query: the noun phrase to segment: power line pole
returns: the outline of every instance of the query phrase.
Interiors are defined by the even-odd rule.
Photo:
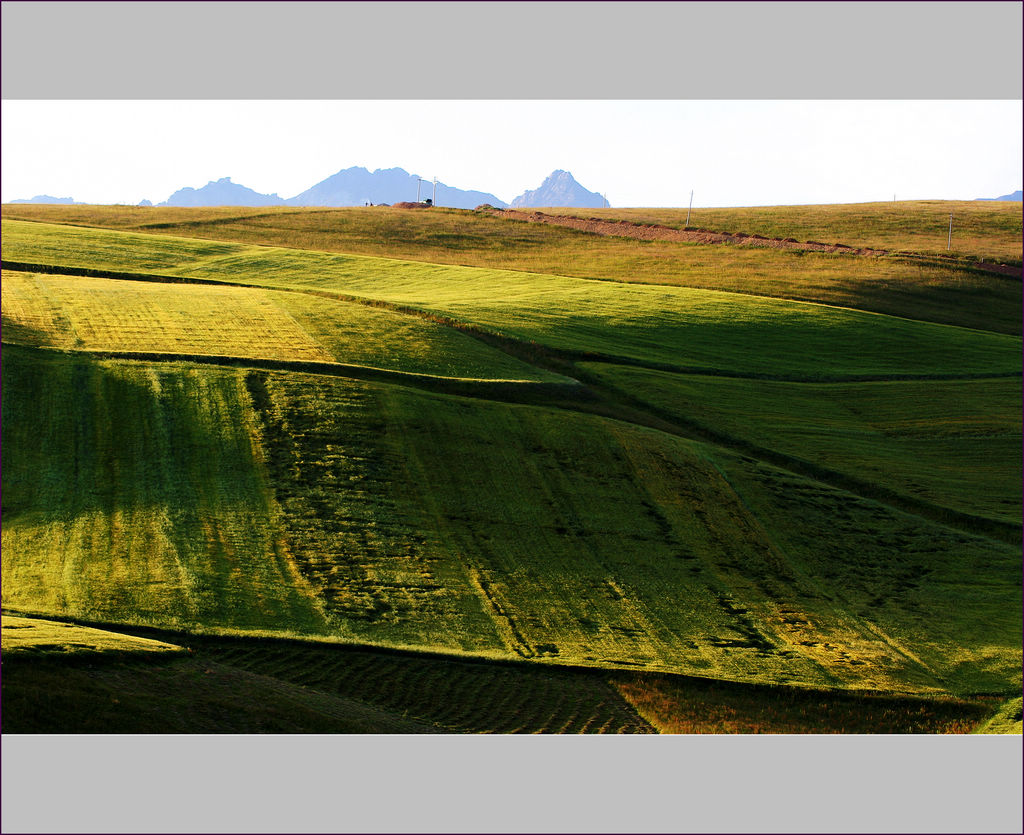
[[[437,180],[436,175],[433,179],[433,184],[432,201],[431,199],[432,205],[436,206],[436,194]]]
[[[949,230],[947,244],[947,250],[951,249],[951,238],[953,219],[953,213],[950,213],[949,226]]]
[[[685,226],[689,226],[690,212],[692,208],[693,190],[691,190],[690,202],[689,204],[687,216]]]

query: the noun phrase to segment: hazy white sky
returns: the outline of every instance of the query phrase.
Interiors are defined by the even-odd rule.
[[[1022,187],[1022,101],[734,101],[683,100],[663,101],[173,101],[7,101],[2,102],[2,201],[44,194],[95,203],[163,202],[175,190],[225,177],[260,192],[291,197],[345,167],[398,168],[457,187],[490,192],[505,201],[539,185],[554,168],[568,169],[585,188],[606,194],[612,206],[686,206],[693,188],[695,207],[860,202],[897,199],[969,199],[998,196]]]

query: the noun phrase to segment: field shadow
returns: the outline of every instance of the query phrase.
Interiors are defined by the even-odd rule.
[[[98,361],[92,357],[8,344],[3,347],[3,405],[2,420],[3,516],[5,524],[28,512],[41,521],[94,512],[108,514],[119,508],[160,505],[194,506],[208,485],[213,463],[221,477],[215,485],[221,505],[244,501],[248,494],[242,474],[254,468],[250,445],[237,420],[224,420],[223,403],[204,399],[202,395],[236,387],[233,378],[238,372],[191,372],[175,367],[154,369]]]

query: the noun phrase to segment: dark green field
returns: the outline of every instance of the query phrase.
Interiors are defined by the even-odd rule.
[[[627,269],[627,244],[552,226],[518,223],[475,212],[138,210],[121,207],[5,207],[3,227],[3,567],[5,728],[16,732],[667,733],[1021,733],[1021,400],[1020,277],[987,277],[962,267],[910,274],[907,261],[863,258],[660,244],[658,275]],[[40,638],[33,652],[22,620],[47,618],[160,639],[180,651],[142,655]],[[974,256],[1003,257],[1013,228],[979,221]],[[858,222],[840,214],[842,234],[884,240],[886,216]],[[810,230],[806,206],[792,220]]]

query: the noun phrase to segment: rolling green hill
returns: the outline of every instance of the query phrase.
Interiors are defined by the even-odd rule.
[[[815,302],[1020,335],[1021,282],[980,269],[979,259],[1020,264],[1021,212],[1011,204],[905,204],[897,217],[889,204],[730,210],[700,223],[724,231],[840,242],[856,246],[884,246],[898,251],[939,250],[942,257],[900,256],[863,258],[840,254],[608,237],[551,225],[494,217],[486,213],[444,209],[416,213],[383,207],[336,209],[198,209],[5,205],[5,220],[24,220],[192,238],[191,248],[201,247],[200,239],[394,258],[430,263],[518,271],[620,282],[690,287]],[[950,210],[973,218],[973,246],[951,261],[943,248]],[[606,218],[682,226],[686,215],[675,210],[585,210]]]
[[[1009,333],[756,294],[448,264],[6,219],[5,211],[3,295],[3,602],[6,610],[182,635],[182,641],[244,636],[264,643],[255,655],[217,650],[210,660],[277,703],[298,704],[282,682],[302,684],[281,641],[302,640],[310,652],[397,650],[431,663],[518,662],[487,687],[530,690],[532,670],[581,670],[558,686],[593,706],[557,721],[522,702],[523,722],[464,718],[477,684],[453,692],[450,724],[438,707],[417,707],[415,730],[677,730],[694,727],[679,690],[650,676],[685,676],[746,686],[865,694],[857,709],[872,713],[872,698],[912,696],[931,706],[898,728],[969,730],[988,716],[1021,688],[1020,435],[1021,339]],[[308,705],[304,727],[400,727],[404,673],[394,664],[377,692],[345,684],[344,703]],[[705,716],[701,730],[793,728],[762,717],[730,726]],[[462,213],[484,235],[496,235],[489,217]],[[847,714],[827,709],[822,727],[842,730]],[[206,236],[219,227],[204,209],[194,221]],[[230,238],[249,216],[243,211],[221,224]]]

